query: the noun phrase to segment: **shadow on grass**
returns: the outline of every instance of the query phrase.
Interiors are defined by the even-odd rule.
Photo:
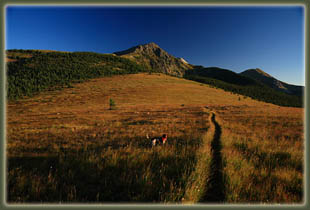
[[[247,144],[245,143],[235,143],[234,146],[247,160],[253,162],[256,168],[268,168],[269,170],[273,170],[280,167],[288,167],[302,173],[303,171],[303,167],[302,163],[292,159],[290,153],[281,151],[275,152],[269,152],[269,153],[262,151],[259,147],[249,148]]]
[[[118,203],[127,202],[179,202],[182,198],[186,184],[186,178],[189,176],[195,165],[195,156],[194,149],[188,146],[188,151],[181,151],[188,142],[179,140],[180,147],[171,152],[172,146],[160,147],[153,149],[144,148],[138,141],[130,148],[126,149],[92,150],[88,147],[88,151],[67,151],[56,156],[12,157],[8,158],[8,194],[7,201],[10,203],[32,203],[45,202],[52,203],[56,202],[71,203],[106,202]],[[172,142],[178,139],[171,139]]]
[[[212,142],[211,141],[212,158],[209,171],[210,171],[210,175],[207,182],[205,189],[206,189],[205,193],[200,202],[205,203],[205,202],[210,203],[221,203],[225,201],[225,188],[223,170],[223,162],[221,152],[222,147],[220,139],[221,133],[221,129],[220,125],[216,122],[215,118],[215,114],[212,113],[212,117],[211,120],[215,127],[215,131]]]

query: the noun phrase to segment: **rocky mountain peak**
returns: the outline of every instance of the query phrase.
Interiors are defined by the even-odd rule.
[[[159,55],[165,54],[169,54],[163,50],[155,43],[154,42],[150,42],[150,43],[139,45],[133,47],[123,51],[115,52],[113,53],[120,56],[132,53],[145,54],[151,54],[155,53]]]
[[[160,48],[156,43],[152,42],[142,45],[143,46],[153,48]]]
[[[182,60],[171,55],[167,52],[161,48],[154,42],[151,42],[146,44],[136,46],[124,51],[116,52],[114,54],[133,60],[140,64],[144,66],[151,71],[165,73],[170,75],[182,77],[187,69],[191,69],[193,67],[184,60]]]
[[[181,62],[182,61],[184,63],[188,64],[188,62],[183,58],[179,58]]]
[[[269,78],[273,77],[262,70],[258,68],[255,68],[257,69],[253,69],[258,73],[264,75],[262,76],[271,77]]]

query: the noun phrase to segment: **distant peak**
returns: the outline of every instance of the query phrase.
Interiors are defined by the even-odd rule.
[[[114,52],[114,54],[119,55],[123,55],[136,52],[138,53],[143,52],[157,51],[158,52],[165,52],[164,50],[159,47],[156,43],[152,42],[146,44],[142,44],[135,46],[123,51]]]
[[[262,70],[258,68],[254,69],[259,73],[267,77],[273,77],[271,76]]]
[[[243,72],[246,72],[244,73],[250,72],[248,73],[253,72],[254,74],[254,72],[258,74],[263,75],[263,76],[272,78],[273,77],[259,68],[254,68],[256,69],[249,69]]]
[[[152,49],[156,48],[154,49],[159,48],[160,48],[159,45],[155,44],[157,43],[151,42],[146,44],[140,45],[139,44],[140,47],[147,48],[154,48]]]
[[[152,46],[156,46],[159,47],[156,43],[152,42],[148,43],[144,45]]]

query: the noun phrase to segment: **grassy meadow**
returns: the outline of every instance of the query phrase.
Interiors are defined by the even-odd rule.
[[[6,141],[7,159],[7,203],[110,203],[211,203],[209,196],[215,181],[224,184],[225,199],[220,202],[227,203],[245,203],[249,202],[278,203],[301,203],[303,196],[303,154],[304,150],[303,127],[303,108],[282,107],[257,101],[200,83],[161,74],[132,74],[92,79],[86,82],[73,84],[70,88],[43,92],[33,97],[7,103],[7,137]],[[168,145],[151,147],[150,141],[145,138],[147,134],[152,137],[159,136],[165,132],[168,136]],[[215,143],[215,133],[219,126],[221,130]],[[214,179],[217,174],[213,171],[219,171],[224,177]],[[110,98],[116,103],[112,110],[109,104]],[[213,111],[218,126],[211,120]],[[214,147],[221,149],[214,155]],[[221,164],[220,171],[213,168]],[[213,160],[220,156],[220,162]]]
[[[214,107],[219,114],[223,132],[222,138],[224,163],[224,172],[227,178],[227,202],[256,203],[260,202],[271,203],[293,203],[303,201],[303,176],[304,157],[303,118],[304,114],[302,109],[294,108],[286,108],[267,104],[259,108],[245,105],[241,107],[234,106]]]

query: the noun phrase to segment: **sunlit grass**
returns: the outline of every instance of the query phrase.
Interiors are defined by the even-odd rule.
[[[241,110],[237,107],[228,107],[219,111],[224,129],[222,141],[224,145],[223,154],[226,161],[224,170],[228,178],[228,189],[227,193],[228,197],[228,202],[238,202],[245,203],[252,202],[275,203],[299,203],[303,201],[303,147],[304,143],[303,138],[302,113],[300,109],[271,106],[266,105],[263,109],[249,107],[245,107]]]
[[[9,105],[9,111],[15,110],[20,112],[21,116],[18,120],[11,115],[8,128],[9,133],[7,148],[9,157],[8,162],[9,169],[8,174],[8,202],[15,202],[173,202],[181,202],[184,196],[189,178],[195,169],[197,162],[196,152],[208,127],[208,116],[200,106],[187,106],[171,103],[161,104],[161,99],[156,101],[157,94],[152,96],[156,103],[146,104],[138,99],[134,102],[128,101],[127,103],[115,96],[116,109],[110,111],[107,103],[100,105],[102,98],[94,96],[97,101],[91,103],[83,97],[89,97],[89,93],[96,95],[95,89],[89,90],[87,86],[80,89],[79,98],[70,95],[59,100],[55,100],[48,94],[27,100],[22,104]],[[150,140],[146,139],[147,134],[152,137],[159,136],[164,133],[168,133],[168,145],[152,148]],[[106,87],[97,84],[97,88],[104,93]],[[33,162],[32,167],[27,167],[27,160]],[[23,107],[31,109],[27,112],[18,109]],[[117,83],[112,82],[113,88],[118,88]],[[131,95],[133,90],[129,89],[127,94]],[[36,177],[33,179],[25,179],[28,177]],[[53,97],[62,97],[57,94]],[[71,107],[70,102],[75,103]],[[132,83],[128,82],[127,86]]]
[[[282,107],[255,101],[249,98],[244,98],[227,92],[194,82],[158,74],[139,74],[96,79],[59,91],[46,92],[31,98],[8,103],[7,112],[8,202],[140,202],[197,203],[204,194],[209,173],[211,142],[214,130],[209,120],[209,111],[215,111],[217,120],[222,129],[221,137],[224,180],[226,188],[226,203],[300,203],[303,197],[303,153],[304,149],[303,130],[303,109]],[[168,134],[168,145],[152,148],[146,134],[152,137],[159,136],[164,133]],[[115,109],[109,110],[109,98],[115,101]],[[210,107],[206,112],[205,106]]]

